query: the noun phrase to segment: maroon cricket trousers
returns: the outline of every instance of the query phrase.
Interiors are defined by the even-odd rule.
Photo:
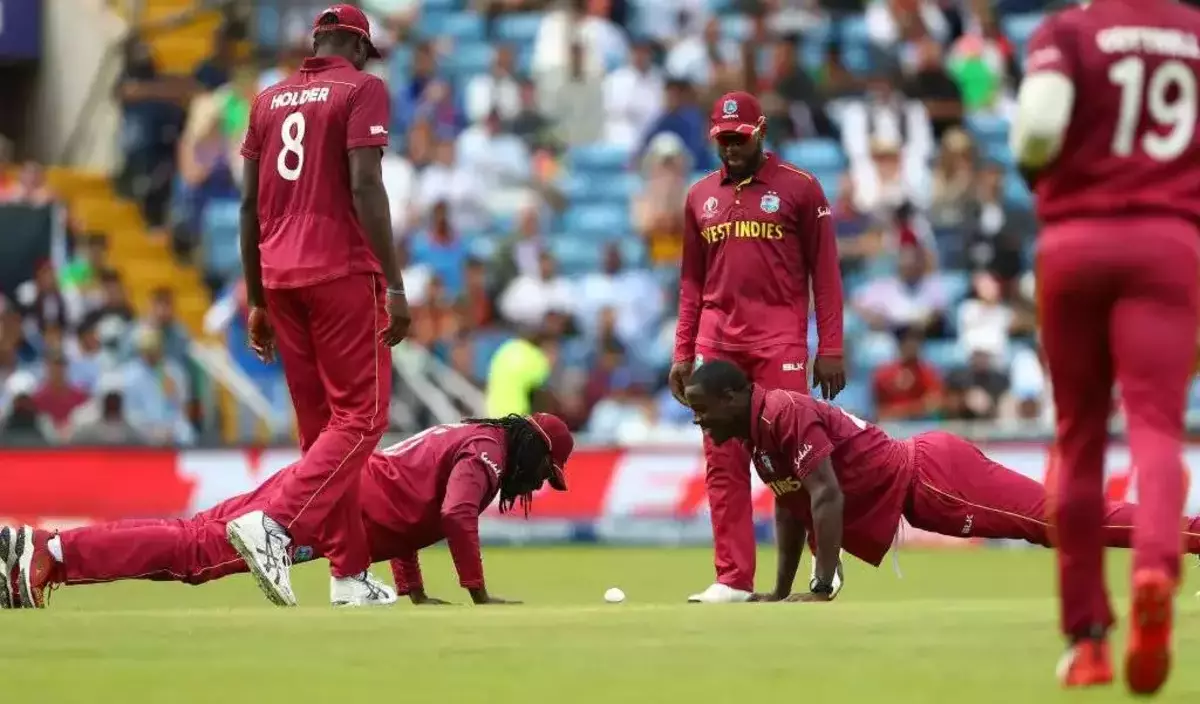
[[[1057,426],[1048,484],[1058,547],[1062,626],[1067,635],[1081,634],[1094,625],[1107,627],[1114,621],[1103,578],[1104,465],[1114,380],[1118,387],[1126,417],[1132,461],[1137,468],[1138,505],[1133,536],[1134,570],[1157,569],[1178,580],[1180,568],[1180,530],[1187,483],[1181,454],[1187,389],[1194,368],[1200,279],[1200,234],[1195,225],[1181,219],[1148,216],[1117,219],[1081,219],[1052,224],[1041,233],[1037,258],[1037,286],[1043,343],[1053,386]]]
[[[310,286],[267,290],[268,313],[297,417],[302,457],[294,471],[289,473],[263,511],[286,528],[294,543],[308,545],[329,559],[333,576],[342,578],[368,569],[370,560],[360,515],[358,495],[361,474],[388,424],[391,386],[391,354],[378,337],[387,324],[385,305],[386,290],[382,277],[371,273],[356,273]]]
[[[756,565],[756,545],[754,532],[750,456],[741,443],[729,442],[717,446],[706,435],[703,443],[705,462],[705,482],[713,532],[716,581],[736,589],[753,591]],[[715,360],[729,361],[743,370],[754,383],[769,389],[782,389],[808,393],[807,368],[807,346],[800,344],[774,345],[757,350],[733,352],[719,350],[699,344],[697,348],[697,364]]]

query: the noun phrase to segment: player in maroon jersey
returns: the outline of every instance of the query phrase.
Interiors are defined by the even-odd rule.
[[[752,457],[758,475],[776,496],[776,522],[779,546],[779,567],[775,589],[769,594],[755,595],[754,600],[824,601],[833,598],[841,578],[837,577],[841,550],[877,567],[892,545],[902,516],[916,528],[947,536],[1023,540],[1048,547],[1051,529],[1045,518],[1047,491],[1043,485],[992,461],[966,440],[942,431],[928,432],[900,441],[838,407],[805,394],[751,384],[743,372],[727,361],[704,364],[690,377],[684,393],[706,435],[719,445],[736,440]],[[1108,547],[1130,547],[1136,506],[1122,502],[1109,502],[1104,509],[1102,537]],[[817,563],[809,591],[789,597],[807,532],[811,528]],[[1190,518],[1182,538],[1188,552],[1200,553],[1200,518]]]
[[[418,551],[445,538],[462,585],[476,604],[509,603],[489,594],[484,579],[478,532],[479,514],[499,495],[499,509],[505,513],[518,505],[528,513],[533,494],[545,483],[559,491],[566,491],[565,467],[573,449],[573,439],[562,420],[546,413],[530,417],[512,416],[433,427],[390,448],[372,454],[362,477],[364,485],[355,509],[366,529],[370,561],[391,560],[398,592],[418,604],[446,603],[426,595],[417,557]],[[253,491],[230,499],[190,519],[121,521],[51,534],[41,530],[0,526],[0,598],[0,607],[44,608],[47,588],[131,579],[144,579],[198,584],[229,575],[248,572],[246,562],[225,539],[227,521],[270,504],[301,466],[294,463]],[[288,547],[288,561],[300,562],[323,556],[319,546],[293,543]],[[362,604],[333,580],[330,600],[336,605]],[[380,584],[381,594],[367,604],[394,603],[397,593]]]
[[[393,250],[389,205],[381,174],[382,150],[388,145],[389,97],[382,80],[362,71],[367,59],[377,57],[365,15],[352,5],[337,4],[320,13],[314,24],[314,57],[306,59],[297,73],[261,93],[254,102],[242,153],[245,159],[240,243],[250,309],[248,322],[250,346],[265,359],[279,352],[297,416],[303,458],[268,505],[228,522],[230,543],[247,559],[260,587],[274,604],[295,605],[285,553],[290,543],[313,545],[329,558],[332,575],[363,600],[379,593],[379,583],[367,572],[370,562],[366,537],[357,513],[360,474],[388,423],[391,385],[391,356],[388,349],[405,337],[409,323],[408,307]]]
[[[681,271],[679,319],[669,385],[677,400],[684,402],[684,383],[693,368],[714,359],[729,359],[748,371],[756,383],[807,392],[809,288],[812,283],[820,345],[813,369],[813,382],[830,399],[845,386],[842,352],[843,295],[832,221],[826,195],[814,177],[762,149],[767,127],[758,99],[745,92],[730,92],[714,102],[710,135],[716,140],[723,166],[690,188],[685,205],[685,229]],[[748,455],[738,446],[719,447],[705,440],[705,478],[714,536],[716,583],[688,600],[698,602],[745,601],[751,594],[756,565]]]
[[[1050,15],[1032,37],[1011,142],[1019,164],[1034,185],[1038,215],[1043,222],[1037,257],[1039,311],[1058,420],[1052,463],[1063,632],[1071,642],[1060,669],[1065,686],[1105,685],[1113,679],[1106,636],[1114,621],[1103,576],[1103,467],[1114,381],[1119,385],[1125,406],[1140,507],[1135,523],[1130,629],[1124,670],[1129,689],[1142,694],[1159,690],[1169,671],[1173,598],[1180,579],[1178,524],[1183,510],[1185,478],[1181,454],[1186,392],[1194,364],[1200,270],[1200,140],[1197,136],[1200,12],[1169,0],[1098,0]]]

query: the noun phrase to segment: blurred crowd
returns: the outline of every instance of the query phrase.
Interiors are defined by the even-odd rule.
[[[768,147],[819,177],[833,206],[846,289],[846,328],[851,384],[838,400],[864,416],[892,421],[987,420],[1044,421],[1050,411],[1033,329],[1030,249],[1035,230],[1028,193],[1016,184],[1004,139],[1025,40],[1044,2],[1025,0],[362,0],[385,58],[367,69],[384,76],[393,93],[393,144],[383,163],[397,246],[414,315],[412,339],[482,390],[509,372],[495,353],[515,337],[543,358],[547,402],[596,441],[629,439],[691,422],[664,387],[673,344],[684,196],[690,183],[719,164],[706,136],[712,99],[730,89],[759,94],[769,119]],[[203,333],[225,337],[232,357],[283,416],[290,405],[278,366],[262,364],[246,351],[237,245],[238,151],[254,95],[294,70],[305,55],[317,2],[261,0],[231,12],[216,36],[215,52],[189,76],[162,75],[145,43],[131,39],[116,94],[123,108],[121,194],[138,203],[153,234],[202,270],[214,300]],[[100,236],[78,235],[70,261],[57,269],[47,263],[4,305],[0,340],[0,402],[7,429],[53,440],[126,436],[153,442],[187,443],[195,439],[198,385],[187,358],[188,332],[174,321],[169,291],[155,298],[153,310],[132,312]],[[0,194],[36,202],[52,199],[29,165]]]

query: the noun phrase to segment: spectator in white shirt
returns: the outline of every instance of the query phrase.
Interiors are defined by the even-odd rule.
[[[512,215],[526,198],[532,178],[532,162],[529,149],[521,139],[514,134],[503,132],[500,115],[493,110],[481,123],[471,126],[459,136],[456,147],[458,168],[472,174],[481,188],[484,199],[493,215]]]
[[[544,14],[535,40],[531,64],[531,71],[543,100],[548,99],[558,85],[564,81],[569,67],[569,53],[572,43],[581,43],[584,48],[584,69],[590,75],[599,77],[604,75],[606,68],[606,53],[612,45],[611,32],[616,31],[619,42],[624,40],[619,31],[605,18],[585,15],[587,0],[561,0],[556,8]]]
[[[555,121],[557,136],[568,146],[591,144],[600,141],[603,135],[605,124],[603,83],[600,79],[589,75],[583,71],[583,45],[576,44],[571,47],[571,68],[568,80],[560,85],[545,103],[551,118]]]
[[[1003,301],[1003,292],[999,281],[989,273],[978,273],[973,280],[975,296],[963,302],[958,309],[958,326],[959,344],[967,351],[985,351],[998,361],[1008,359],[1010,338],[1016,318],[1013,309]]]
[[[905,169],[900,143],[883,137],[873,140],[869,159],[852,165],[851,172],[854,183],[854,207],[856,212],[885,221],[891,221],[899,210],[907,203],[922,211],[928,204],[929,184],[928,169]]]
[[[920,101],[909,99],[895,88],[898,77],[884,70],[868,79],[867,94],[863,98],[847,101],[841,111],[841,127],[843,147],[854,169],[870,162],[871,156],[871,144],[877,139],[902,145],[902,166],[908,174],[917,175],[928,172],[935,148],[932,127],[927,111]]]
[[[714,63],[721,64],[737,61],[740,50],[736,43],[721,41],[721,21],[714,16],[706,21],[702,34],[690,36],[677,43],[666,56],[665,67],[667,76],[676,79],[683,79],[696,86],[707,86],[713,81],[715,72]]]
[[[557,263],[551,254],[543,253],[539,259],[539,271],[534,275],[523,275],[516,278],[501,295],[497,306],[503,318],[512,324],[530,329],[539,328],[548,313],[561,313],[570,316],[574,311],[573,284],[558,274]]]
[[[622,344],[632,348],[650,337],[665,313],[665,302],[662,287],[648,269],[625,269],[619,245],[611,242],[606,246],[602,270],[587,274],[578,284],[578,292],[575,298],[578,323],[585,333],[594,334],[600,311],[607,308],[615,312],[615,333]]]
[[[904,247],[898,254],[897,276],[874,278],[853,297],[852,308],[876,331],[890,331],[902,326],[917,327],[926,332],[944,327],[945,315],[950,303],[948,289],[939,275],[927,272],[927,259],[923,251],[916,247]]]
[[[449,203],[452,223],[455,228],[461,231],[477,230],[485,227],[491,222],[485,196],[485,187],[478,173],[473,172],[457,160],[455,142],[441,141],[434,146],[434,161],[418,175],[417,196],[419,209],[411,223],[423,219],[437,202]]]
[[[410,227],[417,189],[417,173],[413,166],[404,156],[385,150],[382,160],[382,180],[389,199],[393,231],[397,233],[406,232]]]
[[[653,44],[643,41],[635,45],[629,63],[615,70],[604,79],[603,90],[605,118],[604,141],[632,148],[637,145],[652,121],[662,112],[664,87],[663,75],[653,64]]]
[[[472,123],[477,123],[485,119],[490,112],[497,111],[505,122],[514,119],[520,111],[521,105],[519,84],[515,69],[515,53],[510,45],[500,45],[496,49],[491,70],[487,73],[475,74],[466,85],[464,100],[467,118]]]
[[[951,28],[937,3],[926,0],[872,0],[866,8],[865,19],[868,37],[875,46],[886,50],[894,48],[896,44],[906,37],[916,32],[907,25],[916,22],[923,25],[924,33],[944,45],[950,38]]]

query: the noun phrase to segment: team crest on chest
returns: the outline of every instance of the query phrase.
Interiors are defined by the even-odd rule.
[[[763,196],[760,202],[760,207],[763,212],[770,214],[776,213],[779,210],[781,201],[778,195],[774,192],[769,192]]]
[[[715,197],[709,197],[705,202],[703,206],[703,218],[707,219],[715,216],[717,210],[719,205],[718,199]]]

